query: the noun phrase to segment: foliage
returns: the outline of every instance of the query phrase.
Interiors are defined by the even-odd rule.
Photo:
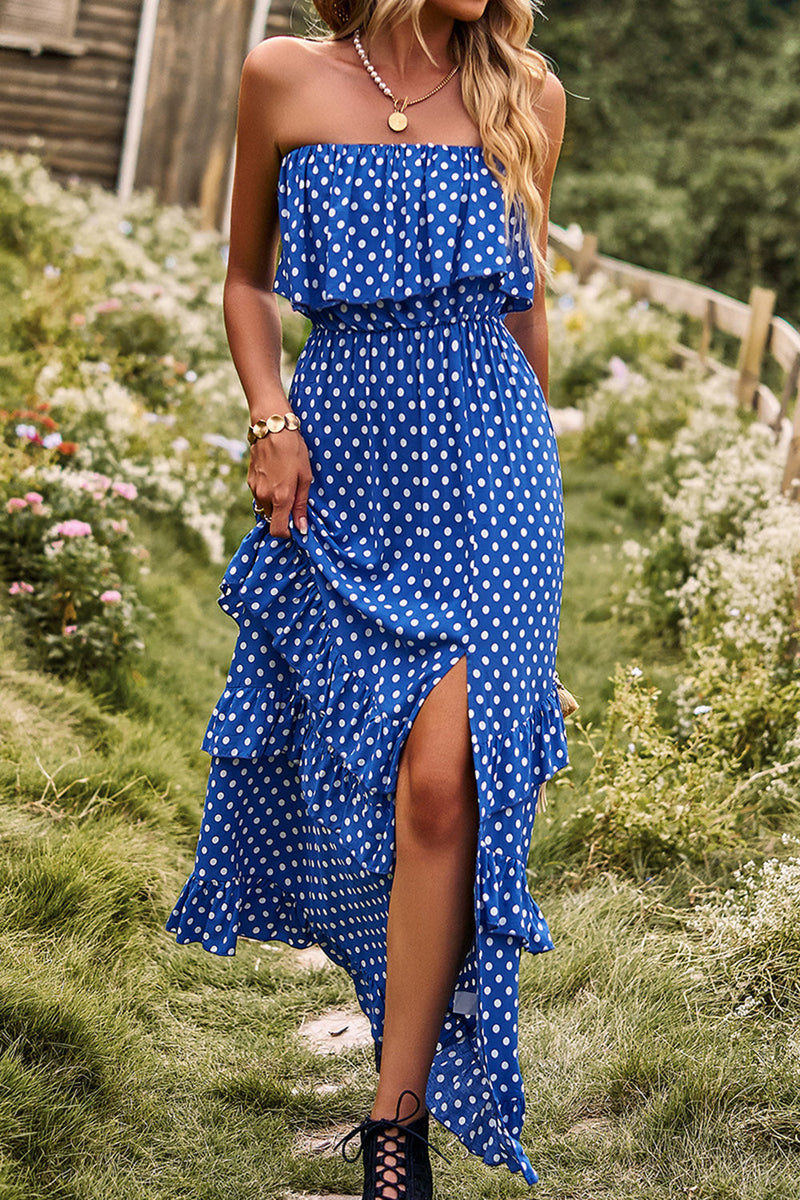
[[[800,859],[771,857],[758,866],[752,859],[734,873],[734,886],[696,906],[687,924],[689,928],[702,935],[707,953],[718,975],[722,975],[738,999],[737,1015],[751,1016],[759,1005],[786,1007],[796,999],[800,985],[800,928],[796,919],[800,898]],[[798,839],[783,837],[784,845],[794,845]]]
[[[131,485],[94,473],[80,472],[48,462],[46,454],[39,466],[29,466],[0,486],[4,512],[0,525],[0,559],[11,607],[39,664],[62,673],[87,673],[115,665],[142,648],[141,625],[148,614],[138,598],[135,586],[139,563],[146,552],[133,544],[128,513],[137,493]]]
[[[75,673],[103,688],[140,652],[147,609],[138,596],[146,551],[134,544],[132,531],[154,517],[173,521],[193,549],[220,565],[249,509],[244,474],[243,404],[240,386],[227,352],[220,306],[226,247],[218,234],[198,230],[191,214],[156,204],[148,193],[123,203],[99,188],[57,184],[33,157],[0,156],[0,220],[7,287],[0,283],[0,330],[6,351],[0,363],[0,532],[4,588],[14,618],[36,662],[60,673]],[[297,341],[307,322],[288,312],[286,325]],[[78,529],[82,523],[90,528],[63,536],[59,528]]]
[[[677,0],[646,7],[628,0],[616,5],[610,20],[608,6],[595,0],[573,0],[546,8],[547,20],[538,27],[536,45],[554,61],[568,92],[566,141],[554,187],[552,217],[562,223],[576,221],[599,235],[603,251],[653,268],[698,279],[745,300],[753,283],[778,288],[778,307],[791,317],[800,304],[796,232],[800,224],[800,196],[794,182],[800,172],[800,97],[796,85],[800,64],[796,0],[732,5],[715,0],[688,5]]]
[[[570,270],[560,269],[555,274],[548,322],[552,361],[550,383],[552,401],[555,406],[580,405],[607,376],[612,364],[619,361],[627,371],[634,372],[645,362],[649,365],[666,364],[672,357],[678,327],[670,317],[650,307],[646,301],[632,301],[629,295],[597,279],[579,287]]]
[[[612,869],[631,873],[640,879],[676,861],[695,862],[735,847],[740,841],[736,807],[725,803],[726,791],[732,790],[735,766],[721,746],[715,745],[704,726],[696,724],[682,744],[661,725],[657,709],[658,690],[645,685],[641,668],[617,668],[612,697],[600,741],[590,738],[595,764],[583,788],[586,801],[568,816],[561,831],[561,842],[574,853],[581,847],[583,872]]]

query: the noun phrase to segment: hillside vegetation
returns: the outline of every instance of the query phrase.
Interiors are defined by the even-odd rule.
[[[304,1020],[352,1003],[351,981],[334,966],[303,966],[289,947],[242,941],[231,959],[176,945],[163,924],[191,867],[206,777],[199,739],[226,674],[235,628],[214,603],[225,557],[251,521],[244,483],[241,401],[224,346],[219,303],[225,248],[185,216],[142,197],[126,208],[99,192],[56,187],[32,161],[0,161],[0,217],[10,284],[0,298],[0,324],[7,350],[0,362],[0,739],[0,1200],[247,1200],[357,1191],[360,1167],[330,1153],[330,1136],[366,1113],[376,1077],[369,1047],[326,1057],[297,1035]],[[558,669],[583,704],[571,732],[572,769],[562,775],[536,825],[529,880],[554,932],[556,951],[522,960],[519,1040],[529,1102],[524,1144],[541,1175],[541,1200],[787,1200],[795,1195],[800,1134],[800,971],[799,677],[794,601],[800,544],[800,511],[777,494],[784,446],[734,409],[719,380],[675,363],[673,320],[594,281],[583,287],[558,263],[550,301],[554,405],[580,408],[584,430],[561,438],[567,509],[567,573]],[[433,1136],[453,1164],[436,1163],[440,1194],[456,1200],[497,1200],[530,1194],[517,1178],[465,1157],[456,1141],[438,1126]],[[286,310],[286,380],[307,326]]]
[[[800,221],[800,197],[795,183],[800,173],[800,9],[797,0],[697,0],[644,4],[626,0],[612,5],[602,0],[563,0],[545,4],[534,44],[552,60],[569,94],[566,140],[553,194],[553,217],[564,225],[573,221],[598,234],[602,251],[652,268],[695,279],[745,300],[754,283],[777,289],[779,311],[795,323],[800,313],[800,269],[796,242]]]

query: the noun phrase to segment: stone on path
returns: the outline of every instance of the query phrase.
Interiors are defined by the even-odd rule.
[[[353,1123],[330,1127],[324,1130],[317,1130],[313,1133],[301,1133],[296,1137],[295,1149],[297,1153],[314,1156],[327,1155],[331,1154],[337,1142],[353,1128]],[[354,1145],[358,1146],[358,1139],[354,1139]]]
[[[346,1196],[326,1194],[324,1195],[316,1195],[292,1193],[284,1196],[283,1200],[361,1200],[360,1196]]]
[[[573,1136],[607,1136],[613,1133],[614,1127],[612,1121],[604,1117],[587,1117],[578,1121],[569,1128],[567,1132]]]
[[[369,1021],[360,1010],[353,1008],[330,1009],[318,1017],[311,1020],[304,1020],[298,1031],[316,1053],[323,1054],[338,1054],[355,1047],[368,1047],[372,1045],[372,1039]]]
[[[333,962],[319,946],[313,946],[302,950],[290,949],[287,955],[290,965],[296,968],[306,970],[313,970],[334,967]]]

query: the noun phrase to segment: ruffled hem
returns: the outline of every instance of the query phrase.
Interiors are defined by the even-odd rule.
[[[306,948],[318,943],[294,897],[267,880],[245,881],[239,879],[223,882],[204,879],[194,870],[187,880],[165,925],[167,931],[175,934],[178,944],[200,943],[209,953],[234,956],[238,937],[262,940],[279,940],[297,948]]]
[[[538,906],[531,896],[528,885],[526,865],[518,859],[509,857],[495,850],[484,839],[478,848],[478,886],[482,900],[481,925],[488,932],[518,939],[524,949],[533,954],[554,948],[548,926]]]
[[[282,249],[273,288],[305,316],[336,305],[408,300],[471,278],[498,277],[508,312],[532,307],[536,272],[532,252],[520,234],[520,222],[513,209],[510,218],[511,245],[506,244],[503,191],[486,164],[482,146],[395,143],[391,144],[320,143],[291,150],[282,160],[278,186]],[[398,197],[387,220],[374,220],[375,198]],[[318,204],[299,204],[291,196],[295,188],[323,194]],[[353,236],[354,227],[363,231],[363,237]]]
[[[390,874],[394,857],[394,797],[399,761],[406,735],[429,689],[407,695],[405,704],[390,716],[382,711],[366,682],[344,662],[325,620],[323,603],[304,549],[292,542],[273,545],[260,522],[245,538],[222,580],[220,606],[244,627],[258,620],[290,669],[274,675],[264,688],[227,686],[212,713],[202,747],[217,758],[269,759],[281,755],[296,766],[309,819],[338,839],[344,852],[368,872]],[[481,846],[479,892],[484,901],[483,927],[516,938],[533,953],[551,946],[547,925],[527,890],[526,863],[503,855],[505,831],[513,830],[520,805],[534,812],[539,787],[567,763],[564,720],[553,683],[552,693],[523,721],[504,729],[479,730],[474,736],[480,783]],[[264,553],[276,556],[268,585],[257,567],[263,565]]]

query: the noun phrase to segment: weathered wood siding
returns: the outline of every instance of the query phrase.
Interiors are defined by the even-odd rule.
[[[139,161],[135,182],[137,187],[154,187],[163,201],[199,205],[207,224],[219,224],[226,200],[229,165],[234,141],[239,78],[245,56],[254,0],[161,0]],[[266,31],[269,36],[304,30],[307,0],[272,0]]]
[[[81,0],[74,39],[86,45],[86,54],[67,56],[46,50],[35,57],[25,50],[0,48],[0,146],[17,150],[34,149],[58,175],[76,174],[111,187],[115,186],[124,129],[141,5],[141,0]]]

